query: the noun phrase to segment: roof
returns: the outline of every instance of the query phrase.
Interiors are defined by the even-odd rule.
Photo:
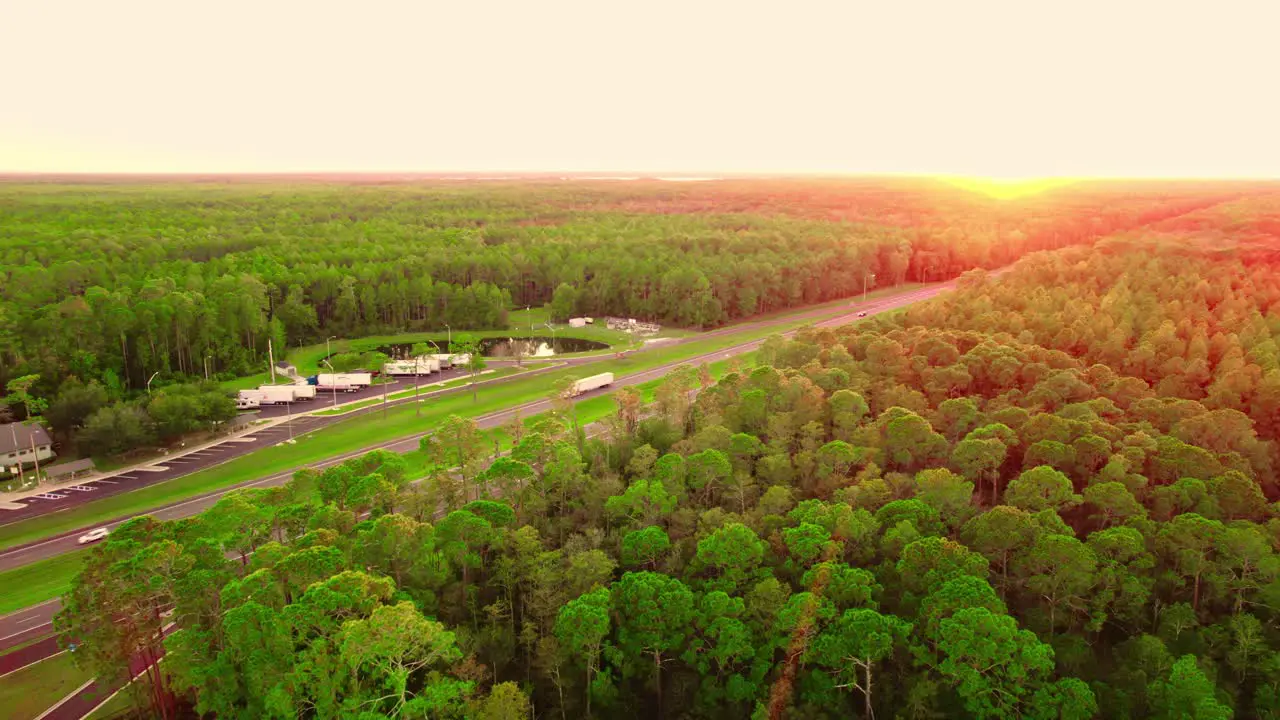
[[[51,444],[50,437],[44,428],[38,424],[18,423],[11,423],[0,426],[0,453],[9,453],[21,449],[30,450],[34,436],[34,445],[38,446]]]
[[[44,469],[45,474],[50,478],[55,478],[76,473],[95,469],[95,465],[92,459],[84,459],[50,465]]]

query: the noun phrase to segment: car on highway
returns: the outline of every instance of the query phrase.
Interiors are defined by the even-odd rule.
[[[92,530],[78,538],[77,543],[81,545],[95,542],[104,539],[109,533],[108,529],[104,528],[99,528]]]
[[[868,312],[864,311],[860,311],[862,312],[857,313],[857,317],[861,318],[862,317],[866,317]]]

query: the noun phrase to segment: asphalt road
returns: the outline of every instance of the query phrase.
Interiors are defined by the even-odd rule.
[[[0,617],[0,651],[52,632],[52,619],[61,606],[60,599],[55,599]],[[618,388],[640,384],[662,377],[678,365],[717,361],[753,351],[764,342],[756,340],[619,378],[612,386],[583,394],[580,399],[606,394]],[[289,470],[160,508],[147,513],[165,521],[190,516],[209,508],[230,490],[247,487],[268,487],[286,482],[295,471]],[[17,566],[79,549],[76,539],[81,530],[0,553],[0,569]],[[837,327],[857,320],[857,314],[864,311],[870,316],[930,298],[953,286],[947,283],[855,306],[848,314],[815,323],[815,327]],[[105,698],[113,688],[104,688],[94,681],[64,699],[48,717],[80,718]],[[7,663],[0,657],[0,675],[60,652],[55,639],[48,638],[14,653]],[[502,426],[517,412],[526,417],[550,410],[550,401],[540,400],[475,418],[482,430]],[[420,433],[331,458],[313,465],[323,469],[378,448],[404,453],[416,449]],[[237,444],[246,448],[238,456],[258,447],[283,441],[288,435],[265,436],[263,432],[262,442]],[[683,342],[744,330],[743,325],[689,338]],[[565,359],[568,364],[595,362],[598,357]],[[206,462],[203,468],[234,456],[227,456]],[[171,478],[200,468],[184,468]],[[830,314],[828,309],[812,313],[818,316]],[[765,327],[771,323],[764,321],[750,325]],[[377,411],[381,405],[376,405],[363,412]],[[381,395],[380,390],[359,399]],[[124,519],[105,525],[113,528]],[[306,426],[309,431],[325,423]],[[284,431],[283,426],[270,429]]]
[[[289,431],[283,424],[179,458],[164,461],[165,470],[157,472],[130,472],[128,482],[114,492],[130,490],[182,476],[248,453],[258,448],[286,441]],[[76,539],[89,527],[0,552],[0,570],[10,569],[79,549]],[[296,469],[291,469],[146,512],[162,520],[192,516],[212,506],[228,491],[248,487],[266,487],[285,483]],[[856,320],[858,312],[865,311],[870,316],[930,298],[952,287],[954,283],[943,283],[862,304],[852,303],[849,313],[814,324],[821,327],[836,327]],[[619,378],[613,386],[583,394],[582,399],[604,394],[621,387],[639,384],[661,377],[680,364],[710,362],[753,351],[764,341],[757,340]],[[333,457],[311,466],[322,469],[376,449],[404,452],[417,449],[419,433]],[[477,424],[484,429],[502,426],[516,411],[526,417],[551,409],[549,401],[539,400],[478,417]],[[825,309],[772,321],[764,320],[723,329],[682,340],[688,342],[799,319],[829,315],[832,309]],[[356,414],[380,411],[381,405],[377,404],[340,417],[303,416],[293,422],[294,435],[316,429]],[[85,502],[90,494],[98,498],[108,493],[78,493],[63,500]],[[567,359],[561,362],[572,365],[599,361],[599,356]],[[0,618],[0,638],[13,632],[7,624],[7,618]],[[112,529],[129,518],[122,518],[102,525]],[[465,386],[433,393],[466,392]],[[487,382],[504,382],[505,377]],[[411,398],[394,403],[413,402]]]

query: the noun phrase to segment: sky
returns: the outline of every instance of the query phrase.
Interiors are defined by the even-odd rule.
[[[1280,177],[1279,42],[1280,2],[1109,0],[991,2],[668,0],[343,2],[275,0],[196,2],[125,0],[6,0],[0,3],[0,172],[536,172],[941,174],[986,177]]]

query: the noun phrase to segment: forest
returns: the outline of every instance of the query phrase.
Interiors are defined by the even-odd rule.
[[[762,313],[853,296],[865,288],[951,278],[974,267],[1000,267],[1030,251],[1090,242],[1106,234],[1169,219],[1256,191],[1237,185],[1080,186],[1004,204],[925,181],[829,181],[725,182],[696,187],[659,183],[276,183],[246,181],[215,183],[0,184],[0,388],[15,377],[39,376],[32,394],[51,399],[65,379],[100,383],[114,401],[140,391],[154,372],[159,384],[229,378],[261,372],[269,339],[278,348],[344,337],[412,331],[504,328],[508,308],[549,304],[560,289],[557,314],[618,315],[701,329]]]
[[[1265,215],[1273,200],[1248,198],[1083,245],[1032,253],[996,279],[979,269],[963,275],[956,291],[892,315],[766,341],[750,365],[730,367],[716,379],[708,368],[685,367],[661,380],[651,404],[622,388],[603,433],[586,435],[567,401],[533,424],[512,426],[513,449],[500,457],[471,421],[455,418],[422,440],[425,476],[396,454],[376,452],[323,471],[302,470],[283,487],[236,492],[199,517],[173,523],[137,517],[92,551],[58,619],[59,627],[80,640],[80,661],[118,677],[134,655],[166,657],[136,692],[158,717],[190,711],[226,718],[614,718],[1280,718],[1280,488],[1276,488],[1280,279],[1260,240],[1275,224],[1239,218]],[[1219,228],[1206,243],[1202,223]]]

